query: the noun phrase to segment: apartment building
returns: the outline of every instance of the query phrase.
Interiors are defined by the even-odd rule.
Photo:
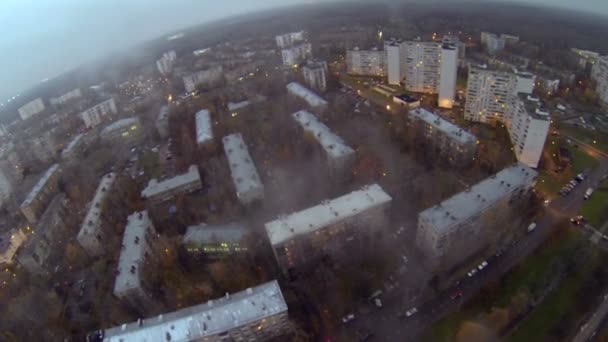
[[[465,167],[471,164],[475,157],[477,148],[477,138],[469,132],[425,109],[419,108],[409,112],[407,124],[416,139],[423,141],[428,148],[428,153],[435,154],[437,159],[444,163],[454,167]]]
[[[307,85],[316,91],[325,92],[327,88],[327,75],[328,69],[326,61],[316,61],[314,62],[309,62],[304,66],[302,67],[302,71],[303,77]]]
[[[481,42],[484,47],[489,54],[495,54],[500,51],[504,50],[506,45],[506,41],[505,37],[496,35],[497,34],[486,32],[481,32]]]
[[[441,53],[439,73],[438,96],[438,106],[441,108],[453,108],[456,92],[457,72],[459,61],[459,50],[456,44],[449,43],[443,43],[441,46]]]
[[[107,241],[109,238],[102,226],[102,220],[101,216],[105,201],[111,192],[113,184],[116,178],[116,174],[110,173],[103,176],[99,184],[92,200],[89,204],[89,208],[76,238],[78,242],[87,253],[92,256],[96,256],[101,255],[105,248],[107,248]]]
[[[191,255],[203,255],[207,258],[215,259],[235,254],[244,253],[248,251],[248,245],[245,239],[247,231],[246,227],[242,224],[238,223],[232,223],[220,225],[208,225],[204,223],[188,227],[182,242],[187,252]]]
[[[104,141],[109,143],[132,144],[139,142],[142,138],[144,133],[140,121],[138,117],[130,117],[128,118],[121,119],[110,124],[101,131],[100,136]]]
[[[510,111],[509,104],[513,97],[516,96],[517,80],[516,74],[508,70],[491,69],[484,65],[470,65],[469,69],[467,89],[467,96],[464,113],[465,119],[478,122],[489,123],[493,123],[497,121],[506,122],[510,121]]]
[[[249,341],[253,342],[275,340],[291,332],[291,325],[288,318],[288,308],[277,281],[275,280],[242,291],[209,301],[205,303],[152,317],[108,329],[98,331],[89,336],[94,340],[108,342],[137,341],[179,341],[183,342],[206,341],[211,342],[234,341]]]
[[[464,261],[485,249],[502,243],[502,238],[509,233],[492,228],[500,226],[496,223],[506,220],[509,214],[513,214],[513,204],[524,200],[535,183],[537,172],[522,164],[517,163],[436,205],[419,213],[416,242],[427,258],[436,268],[447,269]]]
[[[169,110],[168,106],[164,105],[165,106],[162,106],[157,117],[155,124],[158,133],[162,140],[168,138],[169,134]]]
[[[22,213],[29,223],[36,223],[39,217],[45,210],[47,205],[53,196],[58,192],[57,185],[61,172],[59,164],[53,164],[43,175],[37,183],[28,194],[20,207]]]
[[[153,247],[156,237],[156,232],[146,210],[141,212],[136,212],[128,216],[126,226],[123,237],[120,255],[116,272],[116,276],[113,293],[114,295],[135,307],[140,307],[145,306],[151,299],[147,292],[147,283],[145,275],[148,267],[152,267],[155,260],[154,248]]]
[[[191,165],[187,172],[168,179],[162,180],[152,179],[141,193],[141,197],[153,204],[157,204],[169,200],[177,195],[187,194],[198,190],[202,188],[202,184],[197,165]]]
[[[300,84],[296,82],[291,82],[286,86],[288,93],[305,101],[310,107],[315,108],[323,108],[327,106],[328,102],[324,99],[312,91]]]
[[[335,261],[346,260],[355,247],[367,246],[371,235],[387,223],[387,213],[392,199],[379,185],[374,184],[345,195],[289,215],[280,217],[264,225],[277,262],[284,275],[289,275],[304,267],[319,261],[322,256],[331,256]]]
[[[41,98],[37,98],[37,99],[31,101],[26,104],[18,109],[18,111],[19,115],[22,120],[26,120],[30,118],[43,112],[46,108]]]
[[[386,56],[385,52],[376,48],[369,50],[361,50],[357,47],[352,50],[348,50],[346,55],[347,73],[351,75],[377,76],[382,77],[386,76]]]
[[[285,48],[281,50],[283,65],[288,66],[296,66],[308,59],[312,58],[312,47],[310,43],[300,43],[300,44]]]
[[[198,111],[195,115],[196,135],[198,147],[204,146],[208,146],[213,143],[214,139],[211,120],[211,116],[209,110],[203,109]]]
[[[15,258],[18,252],[22,245],[26,242],[28,237],[26,233],[21,229],[16,228],[5,232],[0,235],[0,267],[4,268],[11,265],[15,262]]]
[[[599,56],[596,61],[597,61],[593,66],[591,76],[595,81],[597,85],[595,90],[601,103],[608,107],[608,56]]]
[[[84,133],[80,133],[73,138],[63,150],[61,154],[62,159],[67,160],[74,160],[78,155],[84,148]]]
[[[550,128],[550,115],[548,111],[543,108],[538,98],[534,98],[529,95],[520,93],[517,99],[515,107],[512,121],[508,128],[516,156],[519,162],[524,164],[532,168],[537,168],[543,152],[544,147]]]
[[[81,88],[76,88],[61,95],[57,97],[50,98],[49,102],[54,106],[62,106],[75,101],[81,98],[82,97],[82,93],[80,89]]]
[[[14,183],[12,175],[10,170],[8,170],[9,164],[3,161],[0,165],[0,206],[1,208],[13,193],[13,187]]]
[[[292,117],[298,125],[302,133],[311,137],[317,142],[320,147],[320,151],[327,165],[329,175],[334,179],[346,179],[350,176],[355,157],[355,151],[349,146],[338,136],[333,132],[313,114],[304,110],[302,110],[292,114]]]
[[[406,53],[405,46],[400,40],[395,39],[391,39],[384,42],[384,49],[386,56],[386,71],[388,84],[393,85],[400,85],[403,80],[404,80],[405,76]]]
[[[53,198],[33,229],[31,234],[19,253],[18,260],[19,264],[32,274],[43,276],[47,276],[55,271],[56,267],[64,264],[63,255],[66,244],[70,237],[70,233],[65,222],[69,211],[67,207],[67,200],[64,194],[60,193]]]
[[[275,38],[277,45],[278,48],[281,49],[289,47],[294,45],[295,44],[302,42],[306,39],[306,32],[302,30],[303,31],[298,31],[280,35],[277,35]]]
[[[79,114],[84,123],[86,128],[89,128],[97,126],[109,119],[109,116],[117,114],[117,109],[115,101],[112,97],[84,111]]]
[[[236,191],[236,195],[240,202],[245,205],[251,204],[255,201],[260,201],[264,199],[264,186],[260,178],[255,165],[250,155],[247,147],[240,132],[223,137],[223,141],[224,149],[229,165],[234,186]]]
[[[222,65],[218,65],[213,67],[193,73],[182,78],[186,92],[192,93],[196,90],[198,86],[210,86],[221,81],[223,77],[224,70]]]
[[[162,75],[166,75],[170,73],[173,69],[176,59],[177,58],[175,50],[170,50],[172,51],[165,52],[161,57],[161,58],[156,61],[156,65],[158,70]]]

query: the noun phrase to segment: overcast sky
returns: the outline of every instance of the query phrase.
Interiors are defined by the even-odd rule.
[[[326,0],[165,0],[0,0],[0,60],[2,78],[0,84],[0,102],[33,85],[43,79],[52,77],[110,53],[182,28],[212,20],[243,13],[299,3],[321,2]],[[608,0],[521,0],[530,3],[547,3],[553,6],[571,6],[576,9],[597,13],[608,14]]]

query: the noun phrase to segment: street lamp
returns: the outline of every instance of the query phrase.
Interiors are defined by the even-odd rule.
[[[387,104],[386,107],[386,108],[389,112],[391,109],[390,105]]]

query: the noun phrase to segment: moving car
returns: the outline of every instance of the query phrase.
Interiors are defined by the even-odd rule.
[[[478,271],[477,268],[475,268],[473,269],[467,273],[468,277],[470,277],[474,276],[477,272]]]
[[[487,267],[488,266],[488,262],[487,261],[483,261],[482,263],[477,266],[479,267],[477,267],[479,271],[480,271]]]
[[[594,190],[592,189],[594,188],[588,188],[585,193],[583,198],[585,199],[583,200],[586,200],[590,198]]]
[[[537,223],[533,222],[528,226],[527,231],[529,233],[535,230],[536,226],[536,224]]]
[[[586,222],[585,218],[581,215],[579,215],[570,219],[570,222],[575,225],[584,225]]]

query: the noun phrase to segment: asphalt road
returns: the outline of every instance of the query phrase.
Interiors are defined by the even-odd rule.
[[[583,342],[587,341],[594,336],[597,329],[601,324],[608,313],[608,294],[603,296],[601,304],[584,325],[582,325],[577,335],[573,338],[572,342]]]
[[[580,143],[580,147],[587,152],[601,158],[599,166],[593,170],[588,178],[567,196],[554,199],[545,210],[544,215],[538,220],[536,229],[503,253],[502,255],[491,260],[489,266],[472,277],[462,279],[459,285],[446,290],[432,299],[422,303],[413,302],[406,307],[399,297],[399,289],[384,300],[385,305],[382,309],[360,310],[369,312],[355,321],[343,326],[342,330],[331,341],[357,340],[356,330],[361,329],[375,333],[370,340],[379,341],[417,341],[422,333],[434,323],[449,314],[458,310],[463,303],[472,298],[485,286],[490,283],[498,280],[508,271],[521,262],[538,247],[552,234],[557,223],[561,220],[574,216],[578,213],[583,202],[583,197],[587,184],[593,184],[598,182],[604,174],[608,173],[608,158],[602,153],[587,145]],[[418,313],[408,318],[397,316],[400,311],[404,311],[414,306],[418,307]],[[462,297],[453,301],[450,296],[457,292],[462,292]]]

